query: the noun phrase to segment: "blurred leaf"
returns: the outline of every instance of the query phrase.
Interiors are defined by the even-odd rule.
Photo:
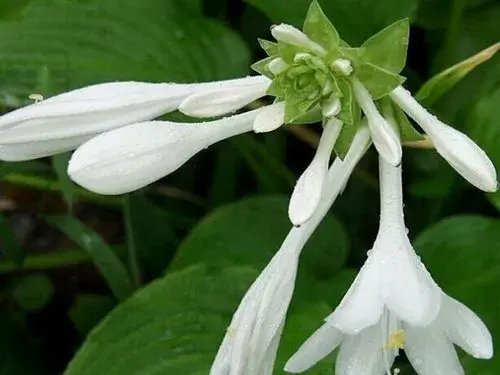
[[[0,253],[5,253],[9,259],[10,259],[18,266],[22,265],[25,253],[23,248],[19,242],[15,233],[8,218],[1,214],[0,215]]]
[[[265,146],[250,135],[243,135],[233,140],[233,144],[235,145],[250,168],[253,172],[258,183],[261,191],[274,193],[279,192],[288,192],[295,185],[294,176],[290,170],[268,149]]]
[[[243,166],[243,161],[241,156],[233,143],[233,139],[227,142],[221,143],[216,146],[216,157],[213,175],[212,176],[212,183],[210,189],[210,207],[214,207],[232,201],[236,195],[236,191],[239,179]]]
[[[220,267],[224,267],[236,265],[248,265],[259,269],[263,268],[279,248],[292,226],[288,218],[287,211],[289,198],[280,196],[250,198],[218,209],[202,220],[189,234],[184,240],[178,250],[176,257],[170,265],[170,269],[180,269],[198,263],[202,263]],[[348,250],[348,240],[341,225],[332,215],[328,215],[320,225],[306,245],[301,257],[301,265],[311,274],[320,279],[327,279],[333,277],[345,262]]]
[[[35,311],[44,308],[52,299],[54,292],[54,287],[52,282],[45,274],[34,274],[25,277],[15,283],[11,290],[12,297],[25,311]]]
[[[98,327],[93,330],[67,369],[64,375],[76,375],[97,374],[101,375],[130,374],[172,374],[199,375],[208,373],[217,349],[228,326],[232,315],[244,292],[256,275],[254,270],[246,268],[232,268],[209,273],[208,268],[198,266],[170,274],[163,278],[150,284],[114,310]]]
[[[115,304],[114,300],[106,296],[91,294],[78,294],[73,304],[68,311],[68,315],[75,327],[82,336],[85,336],[114,308]]]
[[[58,181],[62,191],[63,196],[71,212],[74,201],[74,195],[73,191],[75,186],[70,178],[67,173],[67,169],[69,161],[70,155],[69,151],[66,153],[59,154],[51,157],[52,163],[53,168],[57,176]]]
[[[417,0],[407,0],[403,1],[393,0],[381,0],[377,1],[367,0],[346,0],[340,1],[320,0],[319,3],[326,15],[332,22],[338,31],[342,39],[346,40],[349,44],[359,45],[368,38],[393,22],[406,17],[412,18],[417,6]],[[266,14],[272,21],[278,23],[285,22],[300,27],[305,19],[307,10],[310,4],[311,0],[246,0]]]
[[[73,217],[63,216],[51,216],[45,220],[52,226],[57,228],[63,232],[71,239],[88,252],[91,257],[110,288],[117,299],[122,300],[128,297],[135,289],[133,281],[126,267],[117,256],[113,249],[95,232]]]
[[[498,176],[500,173],[500,150],[499,146],[500,142],[500,88],[497,91],[479,101],[472,112],[468,122],[467,126],[472,138],[483,148],[492,161],[496,168]],[[491,202],[500,210],[500,193],[487,194]]]
[[[431,105],[461,80],[465,76],[476,67],[489,59],[496,54],[500,48],[500,42],[485,49],[471,57],[439,73],[426,82],[420,89],[416,95],[416,98],[420,101],[429,106]]]
[[[11,173],[37,172],[42,172],[48,170],[47,166],[40,161],[34,160],[35,161],[15,162],[6,162],[0,164],[0,178],[3,179],[7,175]]]
[[[418,236],[414,244],[424,262],[435,279],[445,292],[468,306],[482,318],[496,339],[500,338],[500,305],[496,298],[500,277],[500,221],[476,216],[456,216],[439,222]],[[488,361],[475,360],[470,356],[464,356],[463,362],[465,366],[466,373],[471,374],[492,375],[497,374],[500,367],[500,356]]]
[[[129,246],[132,243],[135,248],[137,259],[141,266],[145,267],[151,277],[159,276],[165,268],[172,257],[172,253],[177,246],[179,241],[175,232],[173,231],[170,216],[163,210],[156,206],[141,193],[137,193],[128,195],[128,209],[124,211]],[[128,262],[133,262],[130,258]]]
[[[43,368],[36,358],[36,352],[31,338],[14,322],[13,322],[4,309],[0,310],[0,353],[3,353],[0,357],[0,375],[40,375],[44,374]]]
[[[41,67],[47,67],[53,78],[51,86],[60,91],[100,82],[118,80],[171,81],[199,81],[233,77],[243,75],[248,71],[249,55],[246,46],[234,33],[194,11],[199,2],[181,2],[173,0],[114,0],[102,1],[91,0],[83,2],[65,1],[35,1],[27,8],[24,16],[19,22],[0,24],[0,50],[2,91],[9,87],[22,87],[28,95],[38,85],[38,72]]]
[[[306,306],[299,312],[290,315],[287,321],[279,350],[274,373],[282,375],[289,374],[283,370],[287,361],[310,336],[322,325],[323,321],[332,311],[330,307],[324,303],[317,303],[312,305]],[[333,361],[327,357],[309,370],[303,373],[306,375],[334,375],[334,370]]]
[[[362,53],[361,60],[388,71],[394,74],[399,74],[404,67],[405,67],[409,40],[409,21],[407,18],[395,22],[374,35],[364,42],[361,48]]]
[[[21,14],[24,9],[32,0],[14,0],[16,1],[8,0],[0,0],[0,19],[10,19],[16,17]]]

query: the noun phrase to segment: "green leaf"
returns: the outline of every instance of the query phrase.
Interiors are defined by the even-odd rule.
[[[54,287],[51,280],[45,274],[34,274],[25,277],[15,283],[12,288],[11,291],[12,298],[26,311],[36,311],[45,307],[52,299],[54,292]]]
[[[400,107],[396,105],[392,105],[392,110],[394,114],[394,117],[399,127],[401,142],[418,142],[426,138],[416,130],[408,118],[406,114],[402,111]]]
[[[499,104],[500,98],[500,88],[498,90],[480,100],[474,108],[467,122],[468,133],[486,153],[496,167],[497,174],[500,174],[500,148],[498,147],[500,143],[500,128],[499,124],[500,112],[500,108]],[[496,193],[488,194],[490,200],[500,211],[500,192],[497,191]]]
[[[293,122],[311,110],[319,101],[315,99],[311,100],[300,98],[298,94],[289,89],[286,93],[285,104],[285,113],[284,120],[286,124]]]
[[[52,163],[53,168],[57,176],[58,181],[61,188],[64,199],[68,206],[71,212],[74,201],[74,184],[67,174],[67,169],[71,153],[66,153],[55,155],[51,157]]]
[[[289,198],[280,196],[251,198],[219,208],[200,222],[189,234],[184,240],[178,250],[177,255],[170,265],[170,269],[179,269],[198,263],[202,263],[219,267],[224,267],[236,265],[248,265],[259,269],[263,268],[279,248],[292,226],[289,221],[287,211]],[[348,250],[348,240],[340,223],[333,216],[328,215],[320,225],[306,245],[301,257],[301,263],[311,274],[321,278],[333,277],[342,266],[346,258]]]
[[[258,41],[261,48],[270,56],[276,56],[280,53],[279,52],[278,44],[274,42],[259,38]]]
[[[135,289],[134,283],[126,267],[117,256],[112,248],[94,231],[86,226],[77,219],[73,217],[63,216],[55,216],[45,219],[50,225],[57,228],[63,232],[83,249],[89,253],[98,269],[106,281],[108,285],[117,299],[122,300],[128,297]]]
[[[14,1],[8,0],[0,0],[0,19],[14,19],[18,18],[26,7],[33,0],[18,0]]]
[[[18,23],[0,23],[0,58],[2,64],[0,92],[10,87],[22,88],[28,93],[38,86],[38,71],[45,66],[50,67],[53,89],[61,91],[96,83],[116,80],[193,82],[234,77],[246,74],[249,66],[249,53],[246,46],[235,33],[194,11],[194,5],[172,0],[152,0],[146,1],[122,0],[90,1],[35,1],[27,7],[23,18]]]
[[[319,0],[318,2],[326,15],[335,26],[342,39],[353,45],[359,45],[368,38],[393,22],[406,17],[412,19],[418,4],[418,0],[407,0],[403,1],[391,0],[345,0],[341,1]],[[312,0],[245,0],[265,13],[274,23],[288,23],[300,28]]]
[[[382,98],[404,82],[406,78],[377,67],[371,64],[366,63],[361,65],[355,73],[357,77],[364,85],[374,100]]]
[[[395,74],[399,74],[405,66],[409,41],[409,21],[407,18],[395,22],[371,37],[361,45],[362,52],[361,59],[364,63],[368,63]]]
[[[65,375],[159,374],[172,374],[199,375],[208,373],[218,347],[229,324],[231,316],[247,288],[257,275],[253,269],[239,267],[210,272],[207,267],[193,267],[182,271],[173,273],[160,280],[153,282],[119,306],[97,327],[90,334],[66,370]]]
[[[320,6],[318,2],[314,0],[311,4],[307,13],[303,27],[304,33],[312,40],[322,46],[327,50],[336,49],[339,45],[340,38],[335,28],[326,16]]]
[[[443,220],[425,231],[418,237],[414,244],[434,278],[446,293],[465,304],[478,314],[492,332],[493,337],[500,337],[500,322],[498,318],[500,311],[499,303],[492,303],[492,296],[496,295],[500,278],[500,221],[476,216],[458,216]],[[467,374],[482,374],[493,375],[497,373],[500,365],[500,358],[496,357],[488,361],[479,361],[467,355],[462,360]]]
[[[115,301],[110,297],[92,294],[78,294],[73,304],[68,311],[68,315],[78,332],[84,337],[115,307]]]
[[[321,122],[321,121],[323,117],[321,108],[318,104],[311,109],[305,113],[300,116],[290,123],[292,125],[310,124],[312,123]]]
[[[259,185],[260,191],[270,193],[290,191],[295,181],[293,173],[288,169],[286,165],[282,163],[272,151],[267,148],[260,142],[250,135],[243,135],[234,139],[233,143],[241,154],[246,163],[254,175]]]
[[[172,257],[174,252],[177,247],[179,240],[172,227],[171,219],[167,212],[154,204],[142,194],[139,192],[133,194],[129,194],[128,201],[124,207],[124,213],[126,224],[127,235],[129,246],[133,245],[135,253],[135,260],[131,258],[130,247],[129,250],[129,267],[138,268],[134,272],[136,273],[135,278],[138,279],[139,264],[146,270],[148,275],[153,277],[160,276],[168,263]]]
[[[416,95],[416,98],[428,106],[432,105],[435,102],[465,77],[469,73],[478,66],[493,57],[500,49],[500,42],[485,49],[471,57],[442,71],[424,83]]]
[[[20,244],[8,218],[1,214],[0,215],[0,248],[7,256],[10,259],[19,267],[22,265],[25,254],[24,248]]]
[[[357,108],[359,110],[353,97],[352,89],[348,81],[343,79],[338,79],[337,83],[342,94],[342,97],[340,98],[341,104],[341,112],[337,115],[338,119],[342,121],[348,125],[352,125],[358,117],[355,113]]]

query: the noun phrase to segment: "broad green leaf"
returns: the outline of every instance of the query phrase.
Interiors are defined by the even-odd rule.
[[[311,4],[307,13],[303,27],[304,33],[312,40],[328,50],[335,49],[339,46],[340,38],[337,31],[328,18],[327,18],[318,2],[314,0]]]
[[[403,77],[380,68],[371,64],[365,63],[360,66],[355,73],[357,77],[364,85],[369,92],[373,99],[380,99],[389,93],[404,82],[405,78]]]
[[[276,157],[272,151],[268,149],[260,142],[250,135],[243,135],[234,139],[233,143],[238,150],[255,177],[261,192],[273,193],[280,192],[290,191],[294,183],[294,176],[290,170]]]
[[[52,156],[52,166],[59,182],[62,192],[64,198],[71,212],[74,201],[74,184],[67,174],[67,169],[70,156],[70,152]]]
[[[7,314],[7,309],[3,308],[0,311],[0,332],[3,332],[0,336],[0,351],[2,354],[0,357],[0,375],[46,375],[46,371],[43,367],[43,363],[37,355],[37,346],[32,337],[31,337]]]
[[[199,375],[208,373],[216,352],[229,324],[232,315],[245,291],[257,275],[253,269],[239,267],[215,271],[205,267],[192,267],[169,275],[152,283],[139,291],[109,314],[103,322],[92,331],[66,370],[65,375],[90,375],[147,374],[152,375],[169,374]]]
[[[34,0],[18,0],[14,1],[10,0],[0,0],[0,20],[8,19],[9,20],[18,18],[29,3]]]
[[[25,254],[24,248],[20,244],[15,232],[14,231],[8,218],[0,213],[0,247],[3,253],[7,254],[7,258],[11,260],[19,267],[22,265]]]
[[[78,294],[75,299],[72,305],[68,311],[68,315],[73,324],[80,334],[84,337],[114,308],[116,303],[112,298],[105,296],[93,294]]]
[[[405,66],[409,41],[409,21],[407,18],[395,22],[368,39],[361,47],[362,51],[361,59],[364,63],[368,63],[376,66],[395,74],[399,74]]]
[[[493,57],[500,49],[500,42],[485,49],[471,57],[455,65],[454,65],[439,73],[426,82],[420,89],[416,95],[417,99],[427,105],[431,105],[452,88],[469,73],[478,66]]]
[[[178,244],[178,238],[172,227],[170,216],[168,213],[154,204],[139,192],[128,196],[128,201],[124,208],[124,213],[126,225],[128,244],[134,246],[135,256],[135,262],[130,256],[130,248],[129,251],[129,267],[137,267],[141,266],[146,270],[148,275],[155,277],[160,275],[172,257],[175,250]],[[134,266],[134,262],[139,263]]]
[[[473,110],[471,115],[468,120],[467,128],[472,139],[476,141],[481,148],[483,148],[496,167],[497,173],[500,176],[500,128],[499,124],[500,116],[500,88],[497,91],[479,101]],[[496,192],[488,195],[492,203],[500,210],[500,193]]]
[[[301,306],[301,310],[290,314],[285,327],[278,353],[275,369],[275,374],[283,375],[288,374],[283,369],[287,361],[310,336],[322,325],[323,321],[332,311],[330,307],[322,301],[318,303],[305,306]],[[306,375],[334,375],[334,369],[333,362],[328,356],[311,369],[303,373]]]
[[[359,45],[368,38],[393,22],[406,17],[412,18],[417,8],[418,0],[407,0],[403,1],[391,0],[345,0],[341,1],[319,0],[318,2],[326,15],[334,25],[342,39],[353,45]],[[274,23],[289,23],[297,27],[301,27],[311,2],[310,0],[245,0],[265,13]]]
[[[237,265],[249,265],[259,269],[263,268],[279,248],[292,226],[289,221],[287,213],[289,198],[280,196],[250,198],[218,209],[202,220],[184,240],[179,248],[176,257],[170,265],[170,269],[179,269],[198,263],[202,263],[222,267]],[[346,258],[348,250],[348,240],[340,223],[332,215],[327,215],[304,248],[301,257],[301,264],[307,269],[309,273],[319,278],[326,278],[333,277],[342,266]]]
[[[434,278],[446,293],[465,304],[478,314],[492,332],[493,337],[497,338],[500,334],[500,305],[491,299],[496,295],[500,278],[500,221],[477,216],[458,216],[441,221],[419,235],[414,245]],[[497,373],[500,365],[500,358],[496,357],[488,361],[474,359],[464,354],[463,361],[466,373],[493,375]]]
[[[45,220],[52,226],[57,228],[63,232],[76,243],[92,257],[93,261],[117,299],[122,300],[128,297],[135,289],[134,283],[127,269],[110,246],[94,231],[86,226],[77,219],[73,217],[63,216],[51,216]]]
[[[22,278],[14,283],[10,292],[14,300],[26,311],[35,311],[44,308],[52,299],[54,292],[54,287],[52,282],[45,274],[34,274]]]
[[[151,0],[147,1],[115,0],[102,1],[90,0],[86,1],[35,1],[27,7],[24,16],[18,23],[0,23],[0,57],[2,64],[0,92],[12,86],[24,89],[27,95],[37,87],[37,73],[41,67],[48,67],[51,73],[53,87],[58,91],[70,89],[100,82],[118,80],[191,82],[233,77],[246,74],[249,64],[249,54],[247,48],[235,34],[217,23],[207,19],[194,10],[193,4],[171,0]]]

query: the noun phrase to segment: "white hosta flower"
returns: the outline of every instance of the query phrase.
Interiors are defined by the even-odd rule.
[[[429,136],[433,142],[438,153],[461,175],[474,186],[488,192],[495,192],[498,188],[497,176],[495,168],[491,161],[482,149],[466,135],[440,121],[417,102],[407,90],[400,86],[393,91],[390,95],[393,100],[411,117],[416,121]]]
[[[402,156],[402,146],[398,135],[395,130],[382,116],[377,109],[377,108],[369,93],[360,81],[353,76],[352,83],[353,91],[356,99],[367,118],[374,145],[381,156],[389,163],[394,166],[396,166],[400,164]]]
[[[341,346],[336,365],[336,375],[390,375],[391,368],[399,349],[404,349],[419,375],[464,375],[452,345],[453,341],[477,358],[489,358],[492,354],[491,335],[477,316],[463,305],[445,295],[435,283],[415,253],[407,237],[403,217],[401,167],[392,167],[380,157],[381,203],[381,216],[379,234],[365,264],[337,309],[326,319],[324,324],[298,351],[286,364],[285,370],[294,373],[305,371],[334,350],[337,346]]]
[[[441,307],[438,317],[429,326],[417,327],[400,321],[386,310],[379,322],[354,335],[344,333],[327,320],[300,348],[287,362],[285,370],[292,373],[299,373],[307,370],[340,346],[340,350],[337,358],[335,371],[336,375],[376,375],[391,374],[391,368],[399,351],[403,348],[411,364],[419,375],[465,375],[453,345],[457,345],[474,357],[480,359],[490,359],[493,354],[492,338],[487,328],[476,314],[461,303],[443,293]]]
[[[328,170],[329,161],[333,148],[342,128],[342,122],[336,119],[332,119],[326,125],[324,129],[315,155],[311,163],[298,180],[291,197],[288,211],[291,222],[297,226],[303,224],[312,217],[319,204],[322,194]]]
[[[234,99],[234,89],[244,93],[246,87],[263,86],[270,83],[266,77],[259,76],[225,81],[194,84],[184,84],[129,82],[116,82],[95,85],[61,94],[8,113],[0,117],[0,159],[10,161],[34,159],[74,149],[87,140],[100,133],[126,125],[153,119],[163,114],[176,110],[183,101],[190,96],[200,92],[217,90],[226,92],[230,101]],[[248,103],[244,100],[237,103],[242,106]],[[252,90],[252,99],[256,95]]]
[[[68,174],[78,184],[97,193],[114,195],[129,192],[145,186],[169,174],[177,169],[198,152],[221,140],[252,130],[254,120],[263,109],[259,109],[230,117],[223,118],[219,120],[199,123],[180,123],[161,121],[153,121],[129,125],[98,135],[78,148],[71,157],[68,168]]]
[[[277,253],[249,289],[243,299],[234,315],[211,369],[210,375],[271,375],[273,371],[275,358],[287,311],[293,293],[299,257],[301,250],[322,219],[326,214],[351,174],[353,169],[366,150],[370,141],[367,129],[363,128],[358,132],[344,161],[337,159],[329,170],[327,186],[323,194],[320,207],[305,225],[292,228]]]

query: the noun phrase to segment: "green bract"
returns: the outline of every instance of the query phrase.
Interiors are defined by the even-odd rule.
[[[301,42],[294,45],[288,42],[278,41],[277,43],[265,40],[259,40],[261,46],[269,56],[253,65],[253,69],[273,80],[267,94],[274,96],[280,101],[285,101],[285,123],[292,123],[305,114],[319,106],[323,111],[324,120],[334,116],[348,124],[354,124],[361,116],[360,109],[353,99],[351,79],[354,76],[362,82],[375,100],[382,98],[403,82],[405,78],[399,75],[405,64],[408,43],[409,25],[408,19],[397,21],[370,38],[359,48],[352,48],[340,38],[338,32],[322,10],[318,2],[314,1],[309,8],[303,27],[304,38],[309,38],[312,47],[308,48]],[[340,100],[340,112],[336,111],[336,100]]]

